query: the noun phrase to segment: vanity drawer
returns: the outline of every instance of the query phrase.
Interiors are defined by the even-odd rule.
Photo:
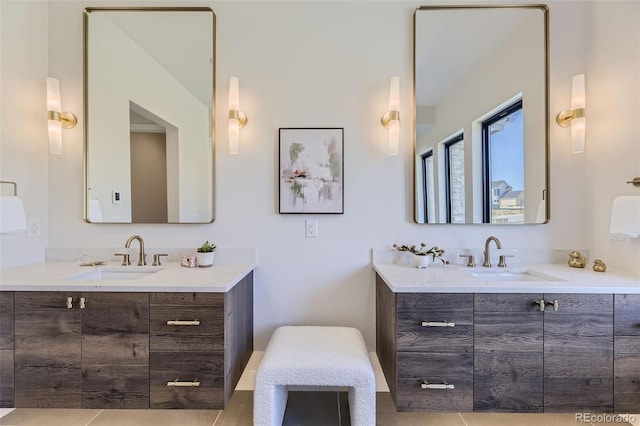
[[[179,408],[220,409],[224,407],[224,351],[213,351],[211,352],[186,352],[178,354],[174,352],[155,352],[150,354],[150,408],[160,409]],[[199,386],[192,386],[195,382]]]
[[[224,295],[217,293],[160,293],[151,295],[150,318],[150,351],[205,351],[220,350],[224,348]]]
[[[397,350],[402,351],[431,352],[460,352],[471,353],[473,349],[473,294],[410,293],[402,293],[397,295]]]
[[[397,391],[396,395],[398,411],[473,411],[473,354],[450,354],[445,353],[433,354],[413,352],[399,352],[397,364],[398,368]],[[444,387],[443,385],[453,385],[453,389]]]

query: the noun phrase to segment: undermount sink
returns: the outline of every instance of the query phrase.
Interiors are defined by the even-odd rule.
[[[156,273],[162,269],[147,269],[149,270],[137,269],[128,270],[122,269],[107,269],[102,268],[98,269],[95,269],[74,274],[63,277],[64,279],[77,280],[137,280],[155,273]]]
[[[527,270],[504,270],[502,271],[493,269],[484,271],[480,270],[476,270],[469,273],[473,276],[488,281],[561,281],[558,278],[535,271]]]

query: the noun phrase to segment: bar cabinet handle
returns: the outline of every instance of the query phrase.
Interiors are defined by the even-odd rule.
[[[169,320],[167,321],[167,325],[181,326],[198,326],[200,325],[200,321],[196,319],[197,320]]]
[[[443,321],[423,321],[422,324],[423,327],[455,327],[455,323],[451,322]]]

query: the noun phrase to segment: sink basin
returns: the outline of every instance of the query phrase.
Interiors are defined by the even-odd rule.
[[[150,270],[136,269],[129,270],[121,269],[109,269],[102,268],[98,269],[93,269],[89,271],[85,271],[63,277],[64,279],[75,280],[137,280],[160,271],[162,269],[148,269]]]
[[[486,271],[479,270],[470,272],[471,275],[486,281],[562,281],[555,277],[534,271],[528,270],[503,270],[505,271],[491,270]]]

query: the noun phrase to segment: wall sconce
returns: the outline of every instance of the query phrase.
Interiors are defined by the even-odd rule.
[[[397,155],[399,151],[399,120],[400,122],[399,109],[400,102],[399,95],[399,76],[395,76],[390,79],[389,111],[383,115],[381,121],[384,127],[389,128],[388,153],[390,155]]]
[[[586,101],[585,78],[584,74],[573,76],[572,83],[572,99],[571,110],[564,110],[559,113],[556,118],[557,123],[563,127],[571,127],[572,153],[579,153],[584,152],[585,148],[586,114]]]
[[[244,127],[248,121],[246,115],[239,110],[239,79],[236,77],[230,77],[229,94],[229,111],[228,115],[229,121],[229,150],[230,154],[238,154],[239,150],[239,129]]]
[[[62,128],[69,129],[75,127],[77,122],[77,118],[74,114],[67,112],[61,112],[61,104],[60,97],[59,80],[48,76],[47,81],[47,113],[48,123],[49,145],[49,154],[62,154]]]

